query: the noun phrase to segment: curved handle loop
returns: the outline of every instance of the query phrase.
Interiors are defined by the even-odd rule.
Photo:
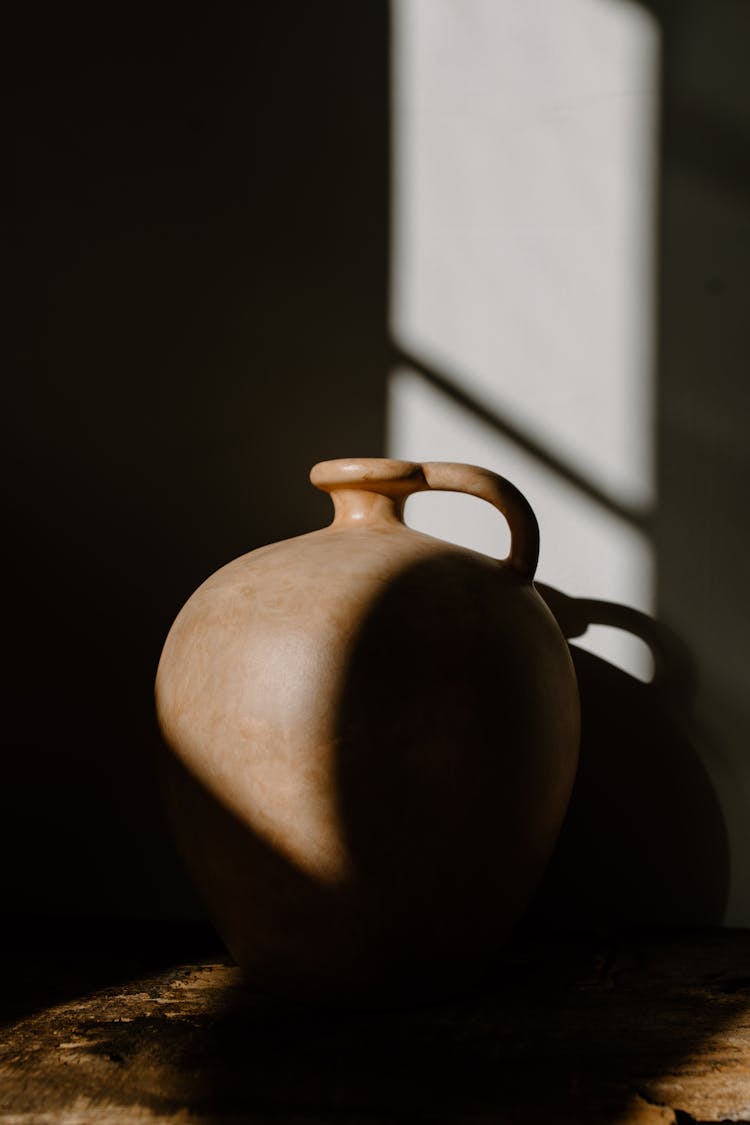
[[[514,568],[523,579],[530,582],[534,578],[539,552],[539,533],[537,521],[531,506],[521,492],[508,480],[489,470],[470,464],[446,462],[431,462],[421,463],[382,458],[360,458],[325,461],[315,464],[309,477],[316,487],[333,495],[337,519],[342,518],[348,522],[361,519],[366,512],[372,512],[372,504],[363,506],[363,497],[374,494],[387,498],[391,509],[400,520],[404,502],[408,496],[421,491],[452,491],[472,495],[491,503],[505,518],[511,531],[511,545],[509,556],[501,562]],[[349,503],[346,497],[354,497],[354,503]]]
[[[489,470],[470,464],[443,462],[428,462],[421,465],[426,489],[434,491],[452,491],[473,495],[490,503],[504,516],[510,528],[511,542],[509,555],[502,562],[511,566],[527,581],[531,581],[535,574],[539,551],[539,529],[533,510],[523,494],[508,480]]]

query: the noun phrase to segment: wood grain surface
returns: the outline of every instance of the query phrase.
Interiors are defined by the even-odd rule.
[[[719,930],[684,934],[644,933],[605,939],[519,942],[505,953],[482,993],[409,1010],[349,1011],[305,1007],[254,993],[240,971],[220,956],[204,957],[75,996],[69,979],[65,997],[48,1007],[27,960],[26,983],[0,1033],[0,1122],[4,1125],[77,1125],[151,1122],[282,1123],[469,1122],[475,1125],[518,1123],[710,1122],[750,1120],[750,932]],[[37,979],[44,978],[43,960],[38,953]]]

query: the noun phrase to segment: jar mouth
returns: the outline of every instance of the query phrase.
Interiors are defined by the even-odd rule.
[[[310,480],[315,487],[327,492],[343,488],[354,488],[371,491],[382,491],[391,494],[405,494],[425,488],[424,474],[421,463],[385,458],[345,458],[320,462],[313,467],[310,473]]]

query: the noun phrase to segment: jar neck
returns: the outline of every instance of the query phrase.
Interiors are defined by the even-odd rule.
[[[358,526],[384,524],[403,524],[403,510],[406,497],[385,495],[379,492],[351,487],[331,489],[331,496],[334,506],[334,526]]]

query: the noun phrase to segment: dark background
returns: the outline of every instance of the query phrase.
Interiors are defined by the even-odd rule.
[[[386,4],[329,2],[314,4],[221,4],[201,10],[85,5],[21,9],[6,33],[6,154],[14,198],[9,221],[5,419],[7,735],[0,800],[2,911],[7,917],[176,918],[198,910],[163,829],[154,776],[153,678],[163,638],[185,597],[216,567],[252,547],[320,526],[328,503],[307,484],[307,471],[321,457],[383,453],[387,338],[389,162],[388,11]],[[654,8],[664,35],[658,370],[659,507],[652,527],[658,560],[659,614],[687,645],[695,687],[684,709],[721,793],[733,855],[734,918],[749,917],[748,734],[750,728],[748,528],[750,331],[748,325],[750,67],[750,6],[740,0],[687,0]]]
[[[724,810],[732,855],[728,921],[750,925],[750,506],[748,502],[750,474],[750,73],[744,46],[750,41],[750,5],[743,0],[673,0],[652,6],[663,25],[663,95],[658,333],[658,507],[654,529],[659,616],[677,633],[693,664],[692,698],[684,700],[694,740],[711,770]]]
[[[168,916],[196,909],[162,827],[153,771],[153,679],[163,639],[182,602],[209,573],[239,553],[326,523],[330,502],[307,483],[309,468],[321,458],[383,451],[389,128],[386,6],[327,2],[322,4],[221,4],[202,7],[107,5],[23,7],[6,42],[9,127],[5,142],[15,195],[10,221],[13,254],[6,432],[8,515],[6,606],[10,730],[0,791],[2,906],[8,914]]]

